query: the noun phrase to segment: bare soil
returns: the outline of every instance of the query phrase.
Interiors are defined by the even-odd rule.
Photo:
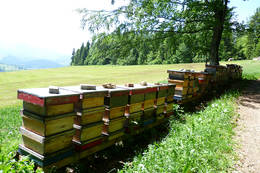
[[[238,125],[235,130],[236,135],[235,138],[238,144],[237,152],[239,157],[239,161],[235,166],[235,172],[252,173],[260,173],[260,80],[255,81],[250,81],[248,86],[244,90],[242,95],[237,102],[239,103],[238,108],[239,117],[237,121]]]

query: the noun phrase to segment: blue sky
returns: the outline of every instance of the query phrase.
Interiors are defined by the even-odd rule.
[[[21,0],[0,0],[0,20],[1,24],[0,31],[0,58],[6,56],[10,55],[28,58],[39,58],[54,59],[65,58],[70,59],[72,48],[76,48],[80,47],[81,43],[86,41],[91,38],[91,34],[87,30],[83,31],[80,27],[80,15],[74,11],[77,8],[86,8],[94,10],[107,9],[114,8],[110,5],[111,0]],[[242,20],[246,21],[251,15],[253,15],[257,7],[260,7],[260,0],[251,0],[247,1],[239,0],[231,0],[230,6],[236,7],[235,12],[238,14],[237,19],[241,22]],[[120,5],[127,2],[123,0],[115,1]]]

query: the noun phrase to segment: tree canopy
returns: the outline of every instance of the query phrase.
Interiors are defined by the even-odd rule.
[[[186,0],[182,1],[174,0],[130,0],[128,5],[120,7],[112,11],[90,11],[83,9],[78,10],[83,14],[82,24],[95,34],[88,48],[88,56],[84,58],[83,63],[74,63],[75,65],[100,64],[119,64],[123,65],[142,64],[158,64],[169,63],[198,62],[209,61],[210,64],[217,65],[220,60],[226,60],[234,56],[242,58],[248,58],[253,56],[259,55],[256,50],[259,45],[259,8],[246,27],[232,20],[233,13],[231,8],[228,8],[228,0]],[[79,50],[78,54],[82,54]]]

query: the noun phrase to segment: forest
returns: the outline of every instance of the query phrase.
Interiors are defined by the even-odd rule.
[[[260,56],[260,6],[255,12],[248,21],[241,23],[238,22],[232,8],[228,8],[227,1],[224,5],[222,0],[220,4],[212,3],[204,4],[199,1],[190,1],[186,4],[165,0],[155,2],[150,0],[133,0],[128,6],[119,8],[113,11],[89,11],[85,9],[78,10],[83,15],[82,22],[83,27],[87,27],[93,34],[92,40],[88,41],[77,50],[73,49],[71,60],[71,65],[104,65],[108,64],[115,65],[130,65],[153,64],[194,63],[192,62],[209,62],[212,55],[212,46],[214,39],[216,24],[221,22],[216,17],[219,11],[224,15],[219,45],[215,46],[217,50],[216,55],[219,61],[226,61],[231,58],[237,60],[251,59]],[[225,6],[227,11],[221,11]],[[183,10],[178,6],[182,4]],[[209,1],[213,2],[219,1]]]

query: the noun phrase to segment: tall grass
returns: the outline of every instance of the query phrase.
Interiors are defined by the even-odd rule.
[[[170,131],[168,136],[164,138],[161,142],[150,144],[146,151],[137,155],[132,162],[126,163],[123,169],[118,172],[223,172],[228,171],[232,166],[235,156],[233,149],[233,142],[232,138],[233,134],[233,117],[235,114],[235,99],[239,94],[236,92],[231,92],[224,95],[219,99],[212,101],[205,109],[193,114],[185,114],[181,116],[182,121],[174,118],[170,120]]]

